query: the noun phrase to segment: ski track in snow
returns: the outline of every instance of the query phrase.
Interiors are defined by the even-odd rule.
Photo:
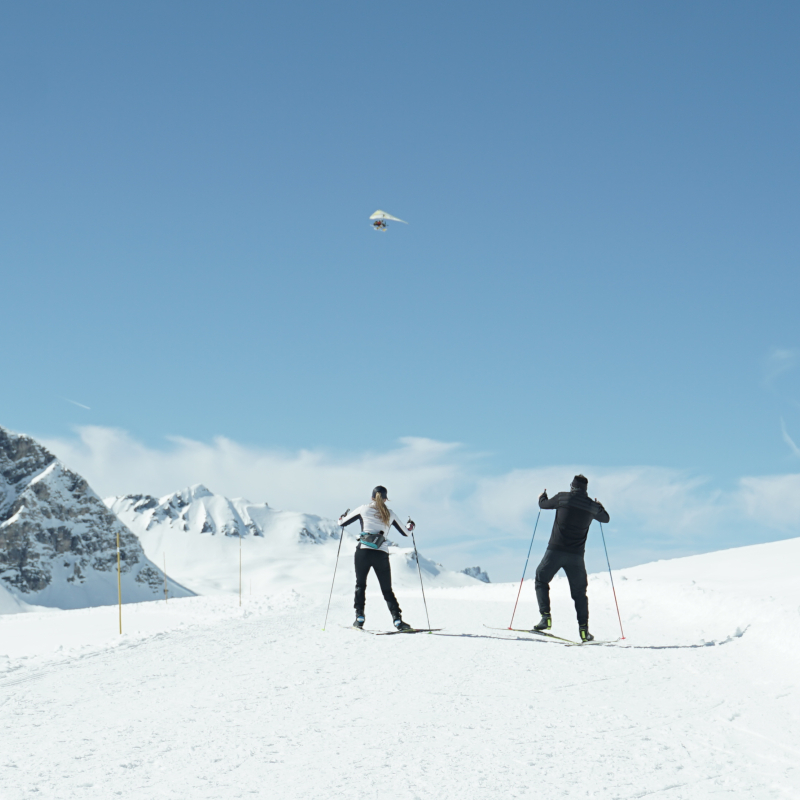
[[[125,607],[124,622],[132,632],[114,636],[117,619],[114,607],[0,616],[0,666],[0,719],[5,733],[0,762],[0,794],[3,800],[125,798],[315,798],[436,799],[569,798],[696,800],[700,798],[793,798],[800,795],[798,728],[798,649],[790,635],[797,626],[797,580],[783,581],[780,570],[747,589],[698,561],[691,575],[677,560],[621,571],[616,579],[628,639],[610,647],[568,647],[527,635],[487,631],[482,625],[506,626],[517,588],[510,584],[434,589],[427,593],[432,625],[446,628],[441,634],[378,637],[341,629],[353,619],[348,580],[336,589],[326,632],[321,630],[328,590],[245,598],[241,609],[235,596],[199,597]],[[619,634],[607,577],[591,576],[592,631],[605,639]],[[577,633],[565,579],[553,582],[555,633],[569,637]],[[369,586],[367,612],[369,627],[390,629],[390,617],[375,586]],[[407,620],[418,625],[426,620],[420,595],[406,588],[398,593]],[[525,587],[516,622],[527,626],[537,619],[531,581]],[[788,577],[796,560],[781,558]]]

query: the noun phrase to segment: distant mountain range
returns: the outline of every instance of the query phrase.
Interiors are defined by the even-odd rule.
[[[274,510],[267,504],[255,504],[243,499],[231,499],[213,493],[202,485],[196,485],[158,499],[147,495],[130,495],[105,499],[105,503],[139,538],[148,557],[162,565],[165,557],[167,574],[201,594],[238,591],[239,582],[239,550],[241,545],[243,590],[263,593],[290,588],[313,587],[314,591],[331,580],[340,531],[336,521],[309,514]],[[426,586],[469,586],[485,578],[471,570],[469,574],[451,571],[419,554]],[[419,577],[412,547],[393,544],[390,549],[394,583],[398,586],[419,587]],[[341,551],[340,576],[352,569],[352,556],[358,531],[347,530]]]
[[[123,602],[136,602],[164,597],[164,576],[161,570],[147,558],[137,537],[107,508],[82,477],[68,469],[38,442],[0,427],[0,587],[27,604],[70,608],[117,603],[117,539],[119,535]],[[174,596],[188,596],[194,593],[171,580],[167,590]]]
[[[330,585],[341,531],[336,521],[309,514],[273,510],[267,505],[216,495],[200,484],[161,498],[137,494],[100,500],[83,477],[70,470],[38,442],[0,427],[0,614],[25,610],[29,605],[74,608],[117,603],[117,536],[120,543],[123,602],[139,602],[164,598],[164,567],[169,597],[235,592],[239,589],[240,559],[243,591],[264,594],[291,588],[318,593],[320,586]],[[419,564],[426,587],[470,586],[489,577],[477,567],[455,573],[419,554]],[[418,563],[410,540],[397,536],[399,543],[389,543],[394,584],[399,588],[419,589]],[[352,585],[352,556],[358,533],[354,526],[345,533],[338,569],[338,587],[347,592]]]
[[[153,539],[148,533],[169,530],[195,534],[221,535],[225,537],[274,536],[300,543],[320,543],[338,537],[339,526],[334,522],[314,515],[273,510],[268,504],[255,504],[243,499],[231,499],[214,494],[201,483],[161,498],[145,495],[130,495],[106,499],[107,507],[134,528],[142,539]]]

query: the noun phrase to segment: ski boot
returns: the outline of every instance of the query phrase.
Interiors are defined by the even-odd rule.
[[[539,623],[534,626],[533,630],[538,631],[549,631],[552,627],[552,621],[551,614],[542,614],[542,617]]]
[[[593,641],[595,637],[589,632],[588,625],[581,625],[579,628],[581,642],[589,642]]]
[[[362,615],[358,615],[355,620],[353,624],[354,628],[362,629],[364,625],[365,621],[365,617]]]
[[[406,631],[413,630],[412,626],[411,626],[398,617],[398,618],[394,620],[394,624],[395,628],[399,631]]]

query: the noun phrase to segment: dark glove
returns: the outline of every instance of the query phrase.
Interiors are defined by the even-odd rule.
[[[409,532],[413,532],[415,529],[415,523],[409,518],[407,523],[406,524],[406,528]]]
[[[348,508],[339,518],[339,523],[341,523],[343,519],[345,519],[349,513],[350,509]]]
[[[541,494],[539,497],[540,502],[542,499],[546,500],[549,498],[548,497],[547,493],[546,488]]]

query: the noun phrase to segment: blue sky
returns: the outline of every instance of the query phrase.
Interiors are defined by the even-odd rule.
[[[7,4],[0,13],[0,247],[4,300],[0,328],[5,346],[0,424],[61,444],[108,491],[155,491],[151,486],[122,486],[112,459],[96,474],[79,426],[121,431],[153,459],[175,450],[174,436],[212,447],[217,436],[258,453],[321,453],[328,464],[373,464],[362,477],[369,487],[380,480],[380,453],[404,453],[403,438],[461,445],[446,452],[448,465],[470,480],[453,484],[451,502],[475,498],[474,482],[565,465],[551,479],[566,484],[573,466],[604,475],[636,467],[701,483],[707,504],[740,491],[743,479],[797,474],[800,450],[798,279],[800,9],[796,4],[727,2],[698,3],[453,3],[388,5],[284,3]],[[627,560],[799,533],[791,519],[769,529],[756,517],[722,524],[706,539],[666,525],[644,555],[633,544],[640,522],[620,526],[616,535]],[[313,482],[299,477],[303,489],[252,497],[329,515],[355,503],[362,486],[334,482],[343,499],[335,506]],[[494,558],[486,529],[515,543],[532,520],[528,509],[513,530],[490,520],[458,523],[476,558]],[[369,231],[368,215],[378,207],[409,221],[381,235]],[[431,539],[443,559],[451,546],[443,520]]]

